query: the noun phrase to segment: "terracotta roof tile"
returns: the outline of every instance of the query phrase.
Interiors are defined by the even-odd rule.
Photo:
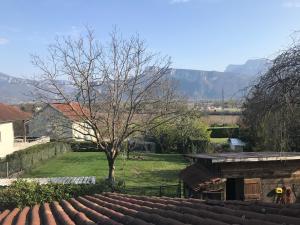
[[[2,103],[0,103],[0,122],[4,122],[22,120],[27,120],[31,118],[32,114],[27,112],[25,112],[19,109],[18,107],[4,104]]]
[[[50,104],[51,106],[52,107],[61,112],[63,115],[71,120],[76,121],[82,120],[87,117],[89,116],[89,112],[87,108],[83,106],[76,102],[75,102],[68,103],[54,103]]]
[[[136,225],[156,224],[171,225],[193,224],[210,225],[223,225],[234,224],[257,225],[300,224],[300,209],[299,204],[289,205],[285,205],[267,204],[259,202],[222,201],[212,200],[203,201],[196,199],[166,198],[127,195],[123,194],[105,193],[102,195],[97,195],[80,197],[66,201],[41,204],[30,208],[26,207],[22,210],[17,208],[11,211],[7,210],[3,211],[0,215],[0,223],[3,225],[23,225],[27,224],[34,225],[53,225],[57,224],[72,225],[94,225],[98,224],[117,225],[125,224]]]

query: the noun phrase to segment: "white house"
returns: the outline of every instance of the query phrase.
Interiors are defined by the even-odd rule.
[[[89,114],[87,108],[83,107],[78,103],[73,102],[71,103],[55,103],[49,104],[35,114],[32,119],[29,123],[30,136],[37,137],[48,136],[52,139],[57,140],[70,140],[83,141],[92,140],[93,131],[86,122]]]
[[[17,121],[21,121],[23,123],[31,117],[31,114],[22,111],[16,107],[0,103],[0,157],[3,157],[17,150],[14,145],[14,128],[13,123]],[[26,131],[24,128],[24,138],[26,135]]]
[[[14,136],[13,127],[13,123],[9,121],[0,121],[0,157],[3,157],[8,154],[13,152],[14,148]]]

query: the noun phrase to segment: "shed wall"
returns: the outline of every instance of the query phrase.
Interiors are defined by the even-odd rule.
[[[258,174],[260,178],[266,178],[264,179],[273,178],[288,178],[292,176],[295,172],[300,170],[300,160],[291,160],[287,161],[268,161],[248,162],[244,162],[222,163],[217,163],[212,165],[211,169],[215,171],[220,177],[225,178],[257,178]]]
[[[268,197],[268,194],[277,187],[284,187],[282,186],[289,187],[296,192],[292,194],[292,196],[295,201],[299,202],[300,200],[300,176],[292,176],[294,177],[286,178],[272,178],[266,179],[268,178],[262,179],[261,185],[262,183],[262,195],[261,197],[262,201],[267,202],[274,202],[275,200],[275,196],[273,197]]]

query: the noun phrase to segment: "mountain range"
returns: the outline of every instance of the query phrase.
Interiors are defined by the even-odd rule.
[[[239,65],[228,65],[224,72],[184,69],[171,69],[170,76],[177,81],[179,91],[190,100],[217,100],[222,98],[222,91],[224,94],[225,99],[239,99],[245,95],[247,89],[256,78],[261,74],[267,71],[271,64],[270,60],[264,59],[257,59],[253,60],[248,60],[245,64]],[[29,102],[33,100],[31,93],[33,89],[29,84],[30,80],[16,77],[0,73],[0,102],[11,104]]]
[[[224,94],[224,99],[239,99],[244,96],[247,92],[247,88],[262,74],[266,72],[271,65],[271,61],[266,59],[257,59],[253,60],[248,60],[245,64],[239,65],[228,65],[224,72],[214,71],[193,70],[187,69],[173,69],[170,75],[178,81],[179,89],[183,95],[187,97],[191,100],[220,100],[222,97],[222,91]]]

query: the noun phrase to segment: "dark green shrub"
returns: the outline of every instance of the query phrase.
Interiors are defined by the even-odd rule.
[[[7,209],[11,209],[17,207],[22,208],[26,206],[32,206],[36,204],[41,204],[46,202],[59,201],[63,199],[68,199],[74,197],[85,195],[91,195],[97,193],[107,192],[112,190],[111,186],[107,181],[102,181],[96,184],[80,184],[82,185],[74,184],[44,184],[42,185],[36,182],[30,182],[23,180],[17,180],[10,186],[0,189],[0,210]],[[113,188],[114,191],[122,192],[124,188],[124,182],[116,182]]]
[[[70,144],[72,151],[77,152],[98,152],[102,150],[100,149],[99,149],[96,143],[92,142],[89,142],[86,141],[82,142],[71,142]]]
[[[210,137],[213,138],[238,138],[239,136],[239,128],[237,127],[212,127],[208,129],[211,133]]]
[[[227,142],[226,144],[222,144],[221,146],[223,151],[229,151],[230,150],[230,146]]]

